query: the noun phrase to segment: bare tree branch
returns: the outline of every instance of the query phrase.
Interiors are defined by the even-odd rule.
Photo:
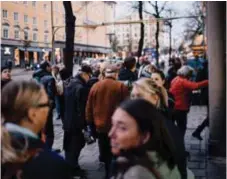
[[[168,1],[165,1],[159,12],[160,15],[165,8],[167,3],[167,2]]]

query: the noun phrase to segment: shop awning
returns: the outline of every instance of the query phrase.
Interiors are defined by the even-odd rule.
[[[25,51],[34,52],[48,52],[52,51],[52,49],[38,48],[33,47],[29,47],[25,49],[24,47],[18,47],[19,50],[23,51],[27,50]]]

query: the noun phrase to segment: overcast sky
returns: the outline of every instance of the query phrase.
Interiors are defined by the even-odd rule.
[[[169,1],[168,3],[167,1],[167,6],[172,9],[176,12],[176,16],[183,16],[187,15],[187,11],[189,11],[192,7],[192,5],[193,1]],[[172,33],[173,39],[176,39],[176,45],[177,47],[182,40],[182,39],[184,28],[185,19],[182,19],[178,20],[174,20],[173,23]],[[132,12],[132,9],[130,7],[130,3],[120,1],[117,2],[116,11],[116,18],[123,17]],[[160,4],[165,3],[159,1]],[[152,9],[150,9],[151,11],[152,13]]]

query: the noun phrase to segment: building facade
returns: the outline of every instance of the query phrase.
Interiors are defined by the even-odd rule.
[[[133,52],[137,52],[140,38],[140,25],[139,23],[137,24],[131,24],[119,25],[115,26],[115,33],[119,42],[119,46],[125,51]],[[144,49],[147,48],[155,48],[156,43],[155,39],[156,25],[155,18],[152,16],[145,13],[143,13],[143,18],[144,20],[148,20],[152,23],[144,23]],[[130,15],[116,20],[117,21],[134,21],[139,20],[139,17],[138,12],[134,12]],[[162,44],[163,42],[163,35],[162,30],[164,26],[162,22],[160,22],[160,28],[159,43]]]
[[[31,64],[36,63],[44,59],[51,59],[52,44],[52,40],[54,36],[54,42],[55,60],[61,60],[66,37],[65,30],[65,11],[62,2],[58,1],[17,1],[12,2],[8,1],[9,2],[1,2],[2,11],[1,15],[2,19],[1,50],[1,59],[3,64],[9,59],[13,60],[15,66],[23,66],[27,63]],[[110,52],[110,46],[109,39],[107,35],[107,26],[101,26],[96,28],[76,27],[75,34],[75,48],[74,46],[75,55],[80,56],[93,57],[106,54]],[[115,6],[115,1],[103,2],[94,2],[96,1],[80,2],[72,1],[73,12],[76,17],[76,25],[93,25],[98,23],[111,21],[113,18]],[[52,23],[55,30],[52,33]]]

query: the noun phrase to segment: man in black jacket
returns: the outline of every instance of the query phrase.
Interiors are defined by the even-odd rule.
[[[52,108],[53,109],[50,109],[47,122],[45,127],[44,132],[46,136],[46,143],[49,148],[53,148],[52,147],[54,141],[53,116],[53,112],[55,96],[57,93],[55,82],[55,81],[51,73],[51,65],[49,62],[45,61],[41,63],[40,68],[40,69],[34,72],[33,77],[35,79],[43,85],[49,98]]]
[[[64,131],[64,142],[63,146],[65,151],[65,158],[67,162],[71,165],[72,169],[72,175],[75,176],[82,175],[81,169],[78,164],[78,159],[81,151],[85,144],[84,137],[82,131],[86,127],[85,116],[85,109],[88,96],[89,89],[87,83],[90,78],[92,71],[89,66],[82,66],[80,71],[78,75],[71,79],[71,81],[65,86],[64,93],[64,100],[65,104],[64,119],[63,127]]]

